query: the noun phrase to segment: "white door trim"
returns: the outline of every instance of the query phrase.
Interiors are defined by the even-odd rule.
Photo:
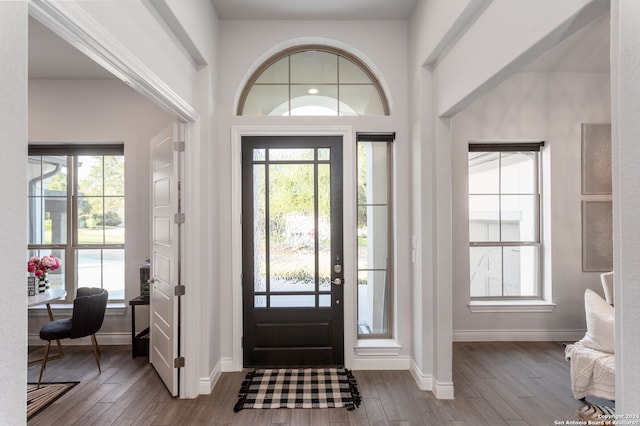
[[[231,252],[232,256],[231,269],[232,301],[232,361],[223,365],[223,371],[240,371],[243,365],[242,344],[243,317],[242,302],[242,227],[241,219],[242,205],[242,185],[241,142],[242,136],[268,136],[272,135],[287,136],[326,136],[333,135],[342,137],[343,145],[343,219],[344,275],[344,357],[345,367],[352,368],[354,358],[354,348],[356,341],[356,320],[357,302],[356,291],[357,273],[356,269],[357,253],[356,240],[357,230],[355,205],[356,195],[356,171],[354,166],[356,153],[352,126],[231,126],[231,171],[232,175],[231,186],[231,216],[233,220],[231,227]]]

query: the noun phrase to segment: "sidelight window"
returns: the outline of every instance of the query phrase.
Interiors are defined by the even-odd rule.
[[[358,338],[391,338],[392,323],[393,271],[393,260],[392,175],[392,143],[394,136],[386,134],[357,134],[357,236],[358,260]]]

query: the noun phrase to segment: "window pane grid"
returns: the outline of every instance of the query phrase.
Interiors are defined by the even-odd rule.
[[[309,308],[326,308],[331,306],[330,263],[330,199],[328,195],[330,184],[330,148],[280,148],[254,149],[252,155],[254,191],[253,201],[254,207],[254,256],[254,308],[298,307]],[[292,205],[297,207],[291,212]]]
[[[330,116],[389,115],[388,103],[378,81],[370,70],[359,60],[346,52],[336,49],[319,46],[313,48],[305,48],[301,46],[280,53],[266,61],[249,80],[242,93],[238,108],[238,115],[303,116]],[[288,97],[284,98],[284,92],[288,92]]]
[[[539,298],[539,291],[537,266],[539,262],[540,245],[519,246],[513,245],[486,246],[470,246],[471,273],[471,297],[475,299],[507,298]]]
[[[472,298],[505,298],[540,298],[539,276],[540,230],[539,157],[537,152],[523,150],[519,151],[511,147],[507,152],[501,152],[496,148],[485,152],[475,149],[469,153],[469,229],[470,261],[470,294]]]
[[[392,301],[392,249],[391,186],[391,141],[374,142],[359,140],[357,144],[357,174],[358,178],[357,199],[357,240],[358,254],[357,263],[358,333],[358,338],[383,338],[391,336]]]
[[[62,259],[62,267],[55,272],[56,285],[67,290],[67,300],[74,300],[76,287],[101,287],[109,290],[109,300],[124,300],[124,155],[81,155],[29,156],[29,171],[30,185],[28,194],[29,212],[29,256],[53,253]]]

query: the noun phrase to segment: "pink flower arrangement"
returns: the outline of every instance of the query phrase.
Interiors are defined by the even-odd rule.
[[[33,273],[35,277],[45,280],[48,272],[57,270],[61,265],[61,260],[52,254],[48,256],[46,255],[39,259],[37,256],[32,257],[28,260],[27,267],[28,272]]]

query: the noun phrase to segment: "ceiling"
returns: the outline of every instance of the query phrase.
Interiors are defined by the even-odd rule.
[[[407,19],[414,7],[416,0],[269,0],[211,0],[222,19],[315,19],[319,20],[354,19]],[[115,77],[79,51],[56,35],[33,18],[29,18],[29,78],[74,79],[102,79]],[[589,24],[525,67],[524,71],[543,72],[609,72],[609,15],[607,14]]]
[[[210,0],[214,7],[220,19],[307,20],[404,20],[409,18],[418,0]]]
[[[610,71],[610,14],[607,13],[579,30],[542,55],[524,68],[524,71],[541,72],[590,72],[597,73]]]
[[[36,20],[30,16],[29,20],[28,65],[29,78],[72,79],[92,79],[115,78],[114,76],[78,50],[58,36]]]

